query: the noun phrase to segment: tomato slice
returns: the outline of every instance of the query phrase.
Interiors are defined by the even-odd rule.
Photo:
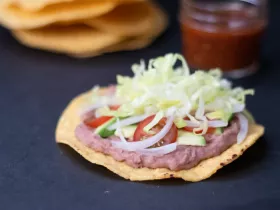
[[[105,123],[109,120],[113,118],[114,117],[108,116],[102,116],[97,118],[94,116],[90,117],[90,118],[85,120],[84,123],[88,126],[94,128],[96,128]],[[119,110],[117,109],[121,106],[119,105],[113,105],[108,107],[112,110]]]
[[[104,116],[97,118],[93,117],[85,120],[84,123],[88,126],[94,128],[96,128],[103,124],[112,118],[111,116]]]
[[[162,118],[156,126],[155,126],[151,129],[151,133],[147,133],[143,130],[145,126],[151,122],[154,119],[155,115],[153,115],[148,117],[139,123],[137,127],[133,137],[133,141],[139,141],[150,137],[156,134],[157,133],[165,126],[167,118]],[[161,146],[176,142],[178,134],[178,130],[174,123],[173,124],[170,130],[166,135],[164,138],[163,138],[155,145],[153,146]]]

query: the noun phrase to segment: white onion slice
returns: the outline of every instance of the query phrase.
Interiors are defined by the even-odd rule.
[[[195,128],[200,126],[200,122],[198,121],[199,122],[195,122],[188,120],[185,121],[187,125],[187,127],[191,127]]]
[[[119,134],[119,136],[121,140],[121,142],[125,143],[126,145],[127,142],[122,133],[121,127],[120,124],[119,118],[117,118],[117,122],[118,128],[116,129]]]
[[[173,106],[169,108],[168,109],[166,112],[166,116],[168,117],[173,116],[177,109],[175,109],[177,108]]]
[[[95,113],[95,117],[98,118],[102,116],[102,114],[100,112],[96,111]]]
[[[80,112],[79,113],[80,116],[82,116],[93,110],[103,107],[108,104],[100,103],[94,103],[96,104],[86,106],[82,108]]]
[[[237,142],[238,144],[242,143],[242,141],[246,138],[248,131],[248,120],[244,115],[239,113],[240,114],[236,114],[237,117],[239,121],[240,125],[240,130],[237,136]]]
[[[157,143],[158,142],[168,133],[172,126],[174,118],[174,116],[172,116],[168,118],[165,125],[160,132],[153,136],[144,140],[135,142],[128,142],[124,144],[125,143],[119,142],[112,142],[113,146],[120,148],[125,150],[134,151],[147,148]]]
[[[202,98],[203,97],[199,97],[199,102],[198,107],[196,111],[195,116],[196,119],[203,120],[204,113],[205,111],[204,102]]]
[[[245,104],[234,104],[233,107],[233,113],[238,113],[244,111],[245,107]]]
[[[148,117],[148,115],[138,115],[140,116],[135,116],[127,118],[123,120],[121,120],[119,121],[119,126],[122,127],[134,124],[144,120],[144,119]],[[118,125],[117,123],[115,123],[108,127],[109,130],[112,130],[117,129]]]
[[[163,155],[173,152],[177,147],[177,143],[173,143],[171,144],[170,144],[163,146],[155,148],[147,149],[141,149],[137,150],[137,152],[142,153],[140,154],[151,155]]]
[[[208,121],[208,126],[211,127],[224,127],[228,126],[228,123],[224,121],[220,120],[211,120],[213,121]],[[188,127],[190,127],[195,128],[200,126],[200,122],[195,122],[188,120],[186,120],[187,126]]]
[[[201,135],[205,135],[208,129],[208,127],[209,127],[207,118],[204,116],[202,118],[203,121],[201,125],[202,127],[202,131]]]
[[[211,120],[213,121],[208,121],[208,126],[211,127],[216,127],[214,128],[219,127],[227,127],[228,126],[228,122],[227,122],[220,120]]]
[[[201,120],[200,125],[198,128],[194,128],[193,131],[194,133],[198,135],[202,135],[206,134],[206,133],[208,129],[208,121],[206,117],[204,115],[202,118],[202,122]],[[198,132],[201,131],[201,133],[199,134],[196,133]]]

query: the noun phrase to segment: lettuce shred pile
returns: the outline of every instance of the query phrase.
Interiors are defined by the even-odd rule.
[[[155,114],[162,116],[167,116],[171,114],[175,115],[175,123],[178,128],[186,126],[186,117],[192,121],[199,121],[217,119],[227,122],[233,114],[245,110],[245,103],[246,95],[254,95],[254,89],[246,90],[240,87],[232,88],[231,83],[227,80],[222,78],[222,72],[218,69],[213,69],[209,71],[204,71],[198,70],[191,74],[185,59],[179,54],[166,54],[166,55],[155,59],[151,59],[147,66],[143,60],[139,64],[133,64],[132,69],[134,76],[132,77],[117,75],[117,79],[116,92],[114,96],[108,96],[107,101],[122,104],[118,110],[110,110],[108,106],[103,106],[96,111],[100,115],[114,116],[123,118],[146,114]],[[96,92],[97,86],[93,90],[93,101],[99,100]],[[103,96],[102,100],[106,100],[106,96]],[[182,64],[175,68],[178,64]]]

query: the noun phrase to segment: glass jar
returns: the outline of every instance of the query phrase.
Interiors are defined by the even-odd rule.
[[[213,68],[221,68],[225,75],[229,77],[236,78],[243,77],[256,71],[258,67],[261,37],[267,24],[267,0],[181,0],[180,22],[182,35],[183,49],[183,53],[187,61],[192,68],[206,70]]]

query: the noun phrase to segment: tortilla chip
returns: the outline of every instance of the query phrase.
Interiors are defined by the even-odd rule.
[[[0,22],[6,27],[10,29],[31,29],[45,26],[53,23],[60,22],[66,22],[80,20],[90,18],[104,14],[108,12],[114,8],[117,4],[113,2],[107,1],[96,1],[83,0],[79,1],[76,1],[64,3],[60,3],[52,5],[47,6],[42,9],[38,11],[27,11],[13,5],[8,6],[2,5],[0,8]]]
[[[243,152],[256,142],[259,137],[263,135],[264,131],[264,127],[256,124],[250,125],[247,138],[239,145],[236,144],[232,146],[220,155],[200,162],[200,164],[193,168],[188,170],[174,171],[162,168],[155,169],[143,168],[132,168],[123,162],[119,162],[115,160],[110,156],[95,151],[81,143],[75,136],[74,130],[80,122],[80,119],[78,113],[83,104],[88,100],[89,94],[85,93],[72,100],[72,101],[64,111],[58,123],[56,131],[56,139],[57,143],[62,143],[70,146],[87,160],[93,163],[103,166],[122,177],[134,181],[154,180],[172,178],[181,178],[187,181],[195,182],[207,179],[219,170],[219,169],[233,161],[243,154]]]
[[[120,42],[124,38],[113,35],[114,34],[106,33],[84,25],[74,25],[76,26],[59,27],[55,26],[51,26],[39,29],[29,30],[19,30],[13,31],[13,35],[23,44],[27,46],[35,48],[42,49],[54,52],[72,54],[88,54],[99,51],[105,48]]]
[[[80,54],[73,54],[69,55],[78,58],[84,58],[102,55],[102,54],[114,52],[119,51],[128,51],[140,49],[144,48],[148,46],[160,35],[165,31],[168,25],[168,19],[164,11],[157,5],[153,3],[149,3],[150,10],[154,11],[153,12],[153,19],[152,17],[150,24],[151,22],[152,29],[147,31],[142,35],[140,35],[133,37],[130,36],[116,44],[105,48],[100,50],[101,51],[96,51],[92,53]],[[108,27],[108,32],[115,33],[114,29],[111,31]],[[130,34],[127,32],[121,32],[124,34]],[[118,23],[121,24],[121,22]],[[123,30],[125,30],[124,27]]]
[[[22,9],[23,10],[28,10],[33,11],[40,10],[50,5],[64,3],[72,2],[76,1],[76,2],[80,0],[2,0],[1,4],[5,5],[6,6],[13,5],[18,7]],[[142,0],[108,0],[108,1],[116,3],[120,3],[133,2],[144,1]],[[99,1],[97,0],[91,0],[94,1]]]
[[[116,44],[103,49],[97,52],[98,51],[88,54],[75,54],[69,55],[78,58],[84,58],[102,55],[102,54],[114,52],[119,51],[128,51],[141,49],[146,47],[150,45],[159,35],[163,33],[168,25],[168,21],[167,17],[163,11],[159,8],[159,7],[155,6],[153,7],[154,13],[153,26],[153,30],[148,31],[143,35],[138,36],[134,37],[128,37],[124,40],[123,40]]]
[[[139,3],[121,4],[114,9],[108,13],[94,18],[84,22],[89,25],[100,29],[104,31],[113,33],[122,36],[135,36],[142,35],[149,32],[155,28],[156,17],[156,13],[154,8],[155,6],[150,2],[137,2]]]
[[[28,30],[14,30],[13,34],[16,39],[23,44],[30,47],[61,53],[64,53],[74,57],[80,58],[91,57],[117,51],[124,51],[140,49],[148,46],[165,30],[168,24],[168,20],[167,17],[160,7],[153,4],[152,8],[154,17],[151,21],[153,25],[153,30],[147,31],[144,35],[124,37],[110,32],[102,31],[96,29],[82,24],[77,23],[72,25],[71,23],[62,25],[53,25],[41,28]]]

